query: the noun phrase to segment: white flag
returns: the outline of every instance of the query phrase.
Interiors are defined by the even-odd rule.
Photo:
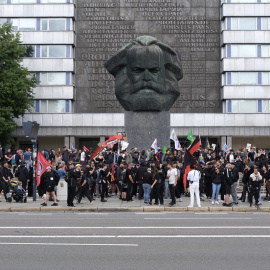
[[[181,149],[181,145],[178,139],[176,140],[175,141],[175,148],[176,150],[180,150]]]
[[[155,139],[151,146],[155,151],[155,155],[158,151],[157,144],[157,139]]]

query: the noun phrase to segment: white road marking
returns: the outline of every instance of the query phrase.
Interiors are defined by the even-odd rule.
[[[270,238],[270,235],[73,235],[75,236],[67,235],[57,236],[53,235],[49,235],[43,236],[45,235],[36,236],[30,235],[32,236],[15,236],[11,235],[13,236],[0,236],[0,238],[25,238],[34,239],[38,238],[42,239],[51,238],[72,238],[76,239],[81,238],[111,238]],[[21,244],[25,244],[24,242],[22,243],[18,243]],[[8,244],[10,243],[5,243]],[[34,244],[36,243],[31,243]],[[65,244],[68,245],[70,244]]]
[[[198,212],[195,212],[195,215],[226,215],[229,213],[227,212],[207,212],[209,213],[204,212],[200,213],[201,212],[196,213]]]
[[[141,230],[150,229],[199,229],[270,229],[270,226],[200,226],[193,227],[191,226],[182,226],[172,227],[164,226],[162,227],[0,227],[0,230],[5,229],[41,229],[45,230],[50,229],[61,229],[59,230],[66,229],[143,229]]]
[[[219,217],[215,218],[205,218],[201,217],[203,218],[143,218],[146,220],[250,220],[253,218],[217,218]]]
[[[1,242],[0,245],[33,245],[50,246],[108,246],[131,247],[138,247],[138,244],[85,244],[67,243],[5,243]]]

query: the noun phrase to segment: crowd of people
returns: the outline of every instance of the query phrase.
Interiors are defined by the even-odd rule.
[[[224,207],[247,201],[252,207],[253,203],[257,208],[262,202],[261,189],[265,186],[266,192],[265,200],[270,200],[270,156],[265,154],[265,150],[252,148],[248,151],[244,148],[235,151],[231,149],[228,153],[218,152],[211,148],[200,148],[193,154],[197,164],[189,166],[191,170],[187,175],[187,182],[184,178],[186,165],[184,163],[185,149],[176,150],[168,148],[165,154],[160,148],[156,153],[152,148],[139,152],[136,147],[130,150],[116,151],[112,149],[103,150],[93,157],[94,152],[92,148],[86,150],[73,151],[64,146],[63,149],[42,150],[41,153],[50,164],[42,175],[38,191],[40,197],[44,196],[45,200],[42,206],[46,206],[49,200],[53,201],[52,206],[58,206],[57,193],[57,186],[60,180],[65,180],[68,184],[68,192],[67,205],[75,208],[74,201],[76,197],[76,204],[80,204],[83,197],[87,198],[92,205],[95,199],[100,198],[101,202],[107,202],[107,198],[111,196],[119,196],[119,200],[131,202],[136,198],[144,201],[144,205],[164,205],[164,199],[170,198],[170,206],[176,205],[176,200],[182,202],[182,196],[190,197],[190,207],[194,207],[194,196],[196,194],[197,206],[201,208],[201,201],[211,200],[212,204],[222,203]],[[0,169],[1,194],[3,193],[6,201],[10,183],[15,176],[20,181],[23,190],[28,190],[28,196],[33,196],[32,184],[33,179],[32,168],[32,156],[31,149],[17,150],[13,153],[9,148],[2,158],[3,159]],[[243,190],[240,198],[238,198],[237,190],[240,178],[243,186]],[[229,201],[232,196],[232,202]]]

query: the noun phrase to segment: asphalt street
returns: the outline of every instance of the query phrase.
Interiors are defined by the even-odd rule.
[[[0,214],[0,270],[63,269],[135,269],[226,269],[269,269],[270,213],[263,212],[247,213],[222,212],[212,213],[207,212],[187,213],[162,212],[154,213],[111,212],[105,213],[89,212],[67,213],[5,212]]]

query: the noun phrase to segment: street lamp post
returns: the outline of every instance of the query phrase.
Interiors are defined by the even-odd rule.
[[[36,190],[37,186],[36,179],[36,172],[37,154],[37,137],[39,128],[39,124],[35,121],[29,121],[27,122],[23,122],[23,126],[25,135],[26,137],[31,139],[31,141],[33,144],[33,201],[36,201]]]

